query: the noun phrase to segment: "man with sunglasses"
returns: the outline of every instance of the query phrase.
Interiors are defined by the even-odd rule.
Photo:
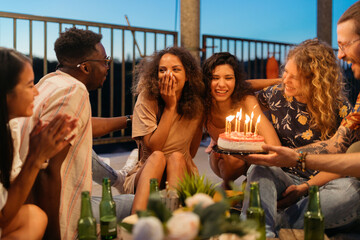
[[[37,179],[43,186],[33,191],[38,191],[38,195],[43,197],[35,201],[48,215],[48,226],[44,238],[49,239],[77,239],[77,224],[80,214],[82,191],[91,191],[92,179],[92,166],[91,162],[92,152],[92,142],[93,134],[101,134],[92,129],[99,129],[95,125],[100,126],[103,119],[91,119],[91,109],[88,91],[101,88],[107,76],[111,60],[107,55],[101,42],[102,36],[91,31],[72,28],[62,33],[55,43],[55,51],[59,63],[57,71],[48,74],[41,79],[36,86],[40,93],[34,102],[34,113],[32,117],[22,120],[22,140],[20,152],[21,158],[26,155],[29,133],[38,121],[48,122],[56,113],[64,113],[79,118],[75,132],[76,136],[64,150],[51,159],[47,167],[57,169],[60,175],[56,176],[57,181],[51,182],[41,182],[41,176]],[[117,214],[120,219],[130,214],[133,196],[122,195],[114,200],[118,201],[117,208]],[[98,210],[98,206],[93,206],[93,210]]]

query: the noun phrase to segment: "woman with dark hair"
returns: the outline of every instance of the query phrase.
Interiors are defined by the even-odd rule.
[[[261,120],[259,126],[259,134],[265,138],[265,142],[274,145],[280,145],[280,142],[273,127],[262,112],[254,95],[251,86],[243,79],[243,75],[237,59],[229,53],[225,52],[216,53],[205,61],[203,65],[203,79],[207,90],[205,94],[205,127],[211,138],[211,143],[207,150],[210,154],[210,165],[215,174],[224,180],[224,187],[228,188],[229,182],[236,180],[240,175],[245,175],[248,167],[246,163],[238,158],[229,155],[216,153],[211,148],[216,144],[219,134],[225,132],[225,118],[230,115],[236,115],[242,108],[242,120],[246,114],[250,116],[253,111],[255,117],[261,115]],[[244,131],[243,124],[241,124],[241,131]]]
[[[198,170],[192,159],[195,155],[201,140],[202,132],[201,128],[203,111],[202,95],[204,91],[204,85],[201,79],[201,70],[192,55],[185,48],[171,47],[156,53],[152,56],[142,60],[137,69],[137,81],[134,86],[134,93],[138,96],[133,115],[132,136],[137,142],[139,150],[139,161],[135,167],[127,176],[123,187],[127,193],[135,192],[135,196],[132,211],[145,209],[149,193],[149,179],[157,178],[162,187],[167,179],[170,188],[174,188],[186,172],[190,174],[197,174]]]
[[[41,239],[44,233],[47,223],[47,216],[40,208],[32,204],[24,204],[28,196],[43,163],[50,158],[68,144],[72,137],[68,138],[68,134],[72,131],[76,124],[76,120],[70,120],[68,116],[64,115],[58,115],[49,123],[43,123],[39,122],[31,133],[30,140],[29,152],[23,164],[19,157],[19,130],[16,118],[32,116],[33,110],[33,101],[38,92],[34,84],[34,74],[32,68],[31,61],[26,57],[12,49],[0,48],[0,151],[1,160],[0,167],[0,239]]]

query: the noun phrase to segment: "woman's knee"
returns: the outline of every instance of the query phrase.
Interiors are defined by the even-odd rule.
[[[13,236],[17,239],[41,239],[45,232],[48,221],[47,214],[46,216],[45,212],[35,205],[31,204],[26,204],[21,207],[18,212],[16,216],[12,220],[8,226],[3,229],[3,236],[6,240],[6,236]]]
[[[180,169],[181,168],[186,167],[186,161],[183,154],[179,152],[174,152],[168,157],[166,161],[167,163],[167,167],[170,168],[175,167]]]
[[[45,230],[46,227],[48,222],[48,219],[46,214],[42,209],[35,205],[31,204],[27,204],[23,206],[27,208],[26,210],[28,213],[28,217],[31,221],[30,222],[31,225],[37,228],[42,228]]]
[[[152,165],[154,167],[158,167],[167,165],[166,164],[166,160],[163,152],[159,151],[154,151],[149,157],[146,161],[147,166],[148,165]]]

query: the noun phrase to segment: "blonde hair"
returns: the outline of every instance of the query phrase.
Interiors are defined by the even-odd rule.
[[[301,81],[303,89],[302,93],[306,100],[308,110],[310,117],[310,127],[317,129],[321,132],[321,140],[325,140],[333,136],[338,126],[337,118],[339,109],[342,105],[343,100],[345,99],[343,88],[343,76],[339,65],[332,48],[327,44],[317,39],[311,39],[303,42],[288,52],[287,61],[291,59],[295,62]]]

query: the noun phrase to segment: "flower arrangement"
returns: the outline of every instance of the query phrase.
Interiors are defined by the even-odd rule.
[[[161,201],[159,195],[155,193],[150,195],[146,211],[141,211],[137,212],[138,220],[134,225],[124,222],[119,224],[132,234],[132,239],[137,240],[143,239],[154,240],[173,240],[177,239],[188,240],[192,240],[209,239],[214,236],[220,236],[220,239],[238,239],[255,240],[258,235],[254,222],[248,221],[240,221],[239,215],[230,215],[229,212],[231,199],[227,198],[225,192],[220,190],[223,197],[220,202],[214,202],[212,196],[215,192],[214,186],[210,185],[206,181],[204,185],[204,177],[186,176],[177,188],[179,196],[186,196],[183,200],[183,208],[171,212]],[[195,184],[204,191],[200,192],[194,188]],[[198,180],[189,182],[190,179],[194,180]]]
[[[185,207],[185,199],[194,195],[198,193],[203,193],[208,195],[211,197],[213,197],[215,193],[216,189],[216,185],[211,184],[205,177],[204,175],[200,176],[199,175],[189,174],[185,173],[185,175],[182,180],[178,183],[178,187],[176,189],[179,196],[180,204],[184,205]]]

